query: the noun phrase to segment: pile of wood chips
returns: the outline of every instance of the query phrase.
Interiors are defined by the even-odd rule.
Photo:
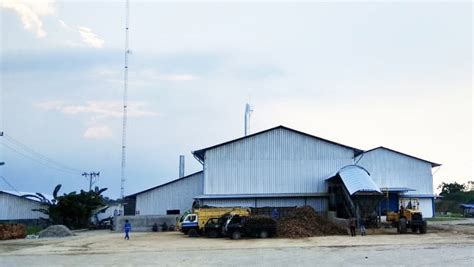
[[[279,219],[277,223],[277,234],[279,237],[290,238],[300,238],[316,236],[335,235],[347,235],[347,230],[339,226],[322,216],[318,215],[312,207],[308,206],[303,206],[295,209],[292,215]]]
[[[26,228],[24,225],[20,224],[0,224],[0,240],[16,239],[21,238],[25,238],[26,236]]]

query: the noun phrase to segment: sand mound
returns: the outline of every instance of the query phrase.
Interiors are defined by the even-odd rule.
[[[53,225],[39,232],[39,234],[38,234],[40,238],[51,238],[64,237],[71,236],[75,235],[65,226],[63,225]]]

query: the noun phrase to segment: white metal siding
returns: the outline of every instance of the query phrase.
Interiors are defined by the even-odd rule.
[[[175,209],[179,209],[181,213],[192,208],[193,198],[203,193],[202,182],[203,184],[203,173],[201,172],[186,178],[146,192],[136,195],[136,210],[141,215],[165,215],[167,210]]]
[[[364,155],[358,164],[362,166],[368,170],[373,180],[380,188],[389,187],[406,187],[417,191],[410,191],[409,194],[433,194],[433,181],[431,169],[431,164],[423,161],[419,160],[381,148],[369,152]]]
[[[423,217],[425,218],[429,218],[433,217],[433,202],[432,198],[420,198],[419,201],[420,207],[419,207],[422,212]]]
[[[321,193],[326,192],[325,178],[336,172],[342,167],[353,163],[354,150],[288,130],[279,128],[277,129],[208,150],[205,155],[204,182],[204,194],[247,194],[270,193]]]
[[[255,199],[207,199],[202,201],[202,204],[205,205],[216,207],[255,207]]]
[[[261,199],[257,199],[257,207],[288,207],[301,206],[305,205],[305,199],[303,198],[259,198]]]
[[[37,209],[41,208],[41,204],[39,202],[28,200],[23,198],[0,192],[0,220],[12,220],[31,219],[48,218],[48,216],[40,212],[36,211],[32,211],[32,209]]]
[[[243,199],[207,199],[202,201],[202,204],[211,206],[220,207],[290,207],[308,205],[314,208],[318,212],[327,212],[327,198],[307,198],[305,201],[305,198],[245,198]]]

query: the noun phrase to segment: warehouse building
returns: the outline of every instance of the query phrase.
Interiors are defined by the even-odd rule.
[[[382,147],[366,151],[315,136],[282,126],[278,126],[270,129],[193,152],[194,157],[203,165],[203,171],[129,196],[136,201],[136,213],[150,215],[166,214],[179,211],[181,213],[191,208],[194,202],[207,206],[280,207],[310,205],[318,212],[328,212],[330,196],[327,185],[332,181],[341,181],[346,189],[356,190],[349,195],[359,197],[369,192],[380,197],[383,193],[389,198],[378,207],[390,205],[391,210],[397,210],[401,201],[410,201],[418,205],[426,213],[425,217],[431,217],[433,213],[433,190],[431,168],[440,165]]]
[[[132,204],[135,215],[164,215],[181,214],[190,209],[194,200],[194,197],[202,194],[203,172],[202,171],[186,176],[152,188],[127,196],[127,202],[134,203]],[[126,210],[126,215],[133,215],[133,213],[131,214]]]
[[[40,212],[34,210],[44,207],[42,203],[36,198],[32,197],[21,197],[27,195],[35,195],[34,193],[20,192],[4,190],[0,190],[0,223],[22,223],[30,225],[36,225],[44,223],[43,219],[48,219],[48,216]],[[51,199],[53,198],[51,196],[45,195],[46,198]]]

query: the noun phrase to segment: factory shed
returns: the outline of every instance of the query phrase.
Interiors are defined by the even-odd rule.
[[[193,152],[194,156],[204,165],[204,179],[203,194],[197,197],[201,205],[220,206],[271,207],[299,206],[309,205],[321,212],[327,211],[327,185],[325,179],[343,167],[352,164],[355,157],[364,151],[348,146],[282,126],[278,126],[270,129]]]
[[[133,194],[126,197],[127,202],[134,203],[133,209],[136,215],[162,215],[181,214],[191,209],[195,196],[202,194],[203,172],[200,171],[149,189]],[[125,215],[134,215],[132,214],[127,214],[127,205],[126,208]]]
[[[401,204],[405,206],[409,203],[422,211],[424,217],[428,218],[434,216],[434,205],[433,184],[432,167],[440,167],[440,164],[429,161],[381,146],[367,151],[357,157],[355,160],[361,166],[369,171],[373,180],[379,187],[386,197],[381,203],[382,215],[388,210],[393,211],[398,211]]]
[[[27,195],[35,195],[35,193],[24,192],[20,192],[4,190],[0,190],[0,223],[24,223],[29,225],[42,224],[42,219],[48,219],[48,216],[38,211],[34,211],[34,209],[39,209],[45,206],[37,199],[33,197],[21,197]],[[51,196],[45,195],[45,197],[51,200],[52,198]]]
[[[319,212],[336,211],[337,215],[343,217],[355,216],[369,217],[376,213],[377,218],[389,211],[398,211],[400,205],[411,206],[420,209],[425,217],[432,217],[434,209],[433,180],[431,169],[441,165],[384,147],[380,147],[366,151],[295,130],[284,126],[279,126],[192,152],[194,156],[203,166],[202,171],[126,197],[126,202],[134,205],[129,209],[125,205],[125,215],[160,215],[181,214],[190,209],[195,205],[221,207],[291,207],[309,205]]]

